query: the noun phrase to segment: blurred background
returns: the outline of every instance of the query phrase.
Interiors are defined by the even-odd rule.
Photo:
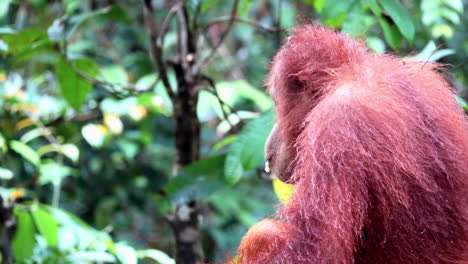
[[[175,263],[219,262],[233,256],[241,238],[248,228],[262,218],[272,215],[280,203],[270,181],[263,176],[263,144],[274,122],[273,103],[266,93],[263,83],[272,56],[295,25],[311,21],[332,27],[362,40],[377,53],[391,53],[411,60],[436,61],[446,64],[448,81],[457,89],[456,101],[468,112],[468,28],[467,1],[459,0],[187,0],[0,0],[0,191],[2,202],[0,207],[2,263]],[[287,187],[277,186],[275,191],[282,192]],[[191,230],[188,239],[183,233]]]

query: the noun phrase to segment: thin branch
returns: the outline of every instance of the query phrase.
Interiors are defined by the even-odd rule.
[[[189,35],[188,26],[187,15],[185,5],[183,6],[177,10],[178,24],[178,44],[180,56],[180,60],[181,64],[182,65],[184,70],[187,71],[188,69],[187,57],[189,53]]]
[[[154,82],[147,87],[141,88],[133,84],[116,83],[100,80],[82,71],[75,67],[72,62],[67,58],[65,58],[68,65],[75,73],[83,79],[89,82],[98,86],[102,87],[108,91],[114,93],[120,92],[115,87],[120,87],[126,90],[131,92],[140,93],[152,90],[156,84],[160,81],[160,75],[158,75]],[[110,89],[106,88],[110,86]]]
[[[199,77],[201,81],[206,81],[211,89],[204,89],[214,95],[218,101],[219,104],[222,111],[223,119],[225,119],[231,127],[231,128],[235,126],[231,123],[224,107],[226,107],[230,110],[232,114],[235,114],[239,119],[241,123],[243,121],[242,120],[235,109],[231,106],[222,100],[217,90],[216,85],[213,79],[206,75],[202,74],[201,74],[196,77]]]
[[[162,48],[164,44],[164,39],[169,22],[181,5],[177,4],[170,9],[168,14],[163,21],[160,31],[160,35],[158,37],[157,27],[153,19],[153,6],[151,0],[145,0],[145,4],[143,10],[144,19],[147,32],[149,33],[149,37],[151,50],[151,54],[153,58],[155,66],[155,72],[158,72],[161,79],[168,95],[171,99],[174,98],[174,93],[171,85],[169,81],[166,69],[166,66],[163,60],[162,52]]]
[[[6,204],[0,195],[0,222],[2,238],[0,246],[0,251],[2,255],[2,263],[7,264],[13,264],[14,262],[12,246],[13,238],[15,233],[16,225],[16,219],[13,212],[14,210],[14,201]]]
[[[213,19],[205,26],[205,31],[209,28],[215,25],[220,23],[224,23],[229,21],[232,19],[236,22],[237,22],[250,25],[259,29],[274,33],[279,31],[284,32],[286,32],[286,30],[282,28],[278,27],[273,27],[266,25],[263,24],[256,21],[243,18],[239,17],[236,17],[232,18],[228,16],[224,16]]]
[[[239,0],[234,0],[233,6],[231,12],[230,19],[226,21],[228,22],[228,23],[226,27],[219,40],[212,49],[208,56],[201,60],[200,61],[199,66],[201,67],[195,67],[198,69],[205,65],[206,64],[213,58],[216,53],[218,49],[224,41],[231,29],[233,25],[235,20],[238,7]]]

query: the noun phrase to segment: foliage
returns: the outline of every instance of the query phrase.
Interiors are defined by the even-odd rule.
[[[222,33],[229,22],[209,24],[215,19],[230,16],[232,1],[206,0],[186,0],[189,16],[199,18],[189,23],[192,28],[197,22],[204,31],[200,52],[204,57],[222,40],[213,58],[202,71],[214,81],[213,90],[202,86],[196,111],[202,124],[200,160],[184,168],[173,178],[174,145],[173,106],[167,91],[155,71],[148,34],[142,16],[143,1],[86,1],[0,0],[0,167],[1,194],[9,203],[14,201],[17,226],[12,245],[16,263],[174,263],[170,250],[173,239],[165,216],[170,213],[174,205],[193,200],[202,201],[204,205],[202,226],[204,251],[208,261],[218,261],[233,253],[245,230],[261,218],[272,214],[278,201],[269,182],[258,176],[263,160],[263,145],[274,121],[273,105],[262,85],[269,61],[285,34],[275,27],[289,28],[295,25],[297,15],[309,18],[365,40],[369,47],[379,53],[390,52],[400,55],[413,54],[408,59],[439,61],[457,67],[448,67],[455,77],[452,81],[461,94],[456,98],[468,112],[465,87],[468,83],[467,66],[462,63],[468,59],[467,18],[462,0],[426,0],[410,1],[388,0],[318,0],[286,1],[240,0],[236,15],[239,19],[223,41]],[[168,57],[174,56],[177,45],[177,27],[170,21],[163,48]],[[153,20],[162,22],[169,12],[171,1],[154,0]],[[177,83],[176,73],[168,67],[168,80],[174,88]],[[292,191],[276,182],[275,187],[279,193]]]

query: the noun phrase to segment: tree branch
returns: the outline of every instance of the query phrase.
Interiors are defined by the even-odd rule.
[[[164,41],[164,37],[170,20],[174,15],[176,11],[180,8],[180,4],[173,6],[164,20],[162,26],[160,30],[160,35],[158,38],[157,28],[152,15],[154,10],[152,4],[152,0],[145,0],[145,4],[143,10],[144,19],[146,28],[149,34],[150,46],[151,54],[153,58],[155,66],[155,72],[158,72],[161,79],[166,89],[167,94],[171,99],[175,96],[171,85],[169,81],[165,65],[162,54],[162,49]],[[157,41],[160,39],[160,42]]]
[[[2,263],[7,264],[13,264],[12,240],[16,229],[16,221],[15,217],[13,213],[14,203],[5,204],[3,199],[0,195],[0,225],[2,228],[2,237],[0,249],[2,256]]]
[[[229,22],[227,21],[234,20],[234,22],[237,22],[247,24],[260,29],[263,30],[274,33],[279,31],[282,32],[286,32],[288,31],[284,29],[279,27],[274,27],[262,24],[256,21],[243,18],[239,17],[235,17],[223,16],[224,17],[219,17],[212,20],[205,26],[205,31],[209,28],[217,24],[222,23]]]
[[[239,0],[234,0],[233,6],[231,12],[230,18],[227,25],[225,30],[222,34],[219,40],[212,49],[210,53],[203,59],[201,59],[199,64],[197,64],[201,67],[195,67],[198,69],[200,68],[209,62],[213,57],[216,53],[218,49],[224,41],[231,29],[234,23],[238,7]]]

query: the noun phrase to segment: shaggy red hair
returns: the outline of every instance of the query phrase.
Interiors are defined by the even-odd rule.
[[[244,239],[239,250],[239,263],[259,264],[344,263],[418,263],[467,263],[467,201],[468,129],[466,120],[454,97],[454,91],[439,72],[437,64],[408,61],[392,56],[372,53],[363,43],[340,33],[315,25],[297,27],[294,34],[284,44],[274,59],[268,81],[270,92],[276,104],[277,118],[281,139],[288,143],[294,160],[290,166],[292,175],[290,181],[295,183],[295,192],[289,203],[277,213],[280,221],[264,220],[252,229]]]

